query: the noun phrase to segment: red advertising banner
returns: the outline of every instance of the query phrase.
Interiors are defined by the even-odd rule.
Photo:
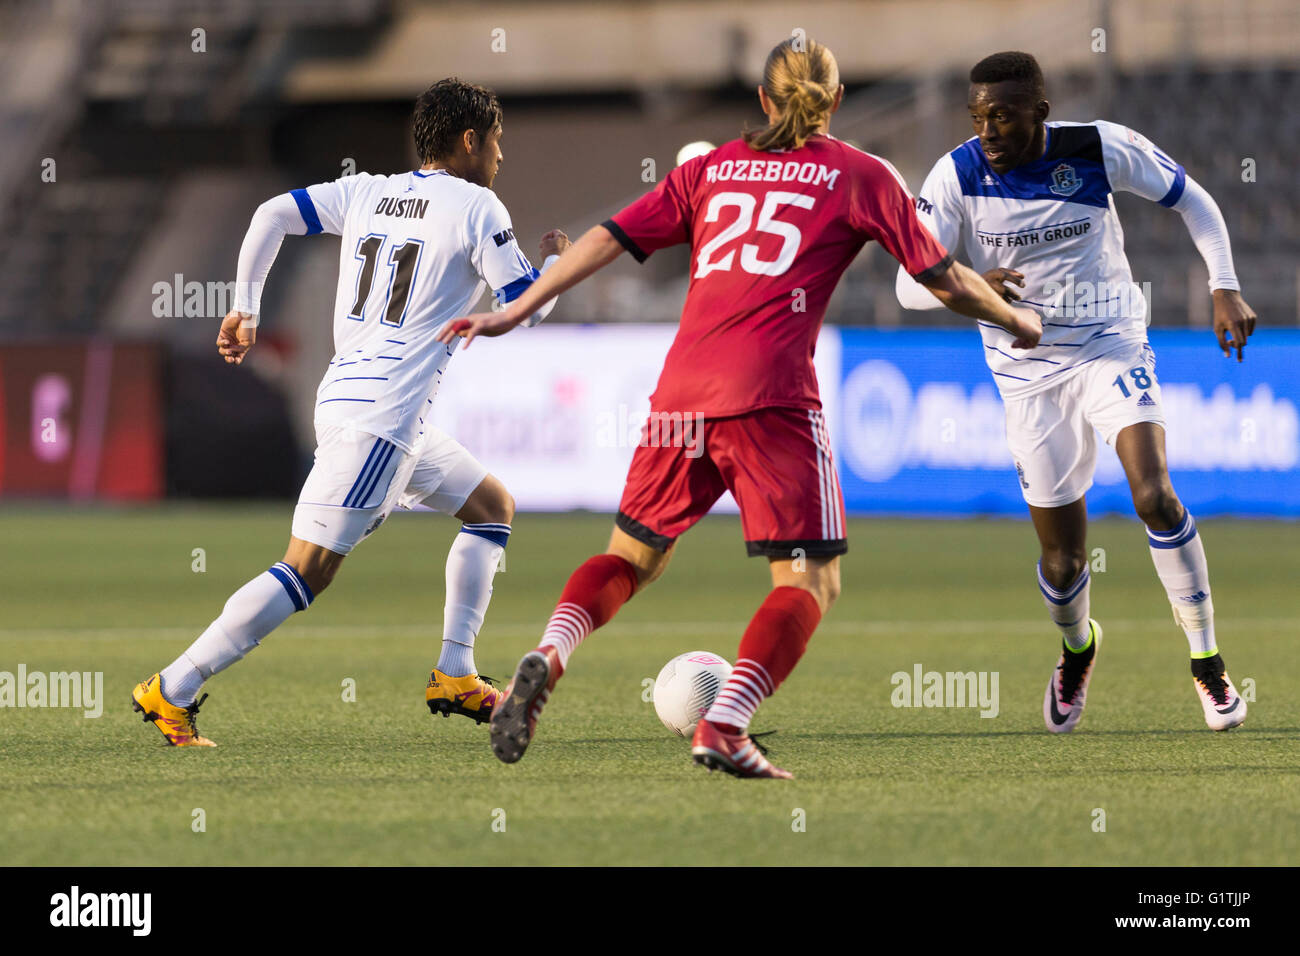
[[[0,345],[0,495],[122,501],[152,500],[161,496],[164,485],[164,452],[161,371],[162,352],[157,346],[94,341],[43,345]]]

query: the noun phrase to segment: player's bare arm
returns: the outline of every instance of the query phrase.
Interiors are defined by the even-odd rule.
[[[1030,349],[1037,345],[1042,335],[1042,322],[1038,314],[1027,308],[1012,306],[997,294],[986,280],[967,266],[954,262],[952,266],[925,286],[949,309],[963,315],[998,325],[1016,337],[1011,347],[1019,349]]]
[[[466,349],[477,336],[495,337],[509,332],[544,304],[602,268],[624,251],[617,239],[603,225],[590,228],[576,243],[570,244],[550,268],[502,312],[473,314],[448,321],[438,333],[437,340],[448,344],[457,336],[464,338]]]
[[[1243,350],[1250,335],[1255,331],[1256,315],[1237,290],[1225,289],[1215,289],[1212,294],[1213,304],[1213,329],[1224,357],[1230,356],[1230,349],[1236,349],[1238,362],[1243,362]]]

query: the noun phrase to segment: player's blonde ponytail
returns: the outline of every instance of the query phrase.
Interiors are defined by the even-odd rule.
[[[791,38],[776,46],[767,56],[762,84],[767,96],[780,111],[779,119],[760,130],[745,131],[744,139],[753,148],[759,150],[792,149],[801,147],[812,134],[828,120],[839,86],[838,66],[833,55],[827,47],[810,39],[802,41],[803,50],[797,50]]]

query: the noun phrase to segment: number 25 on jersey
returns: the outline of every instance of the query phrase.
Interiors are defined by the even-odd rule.
[[[698,279],[714,271],[731,271],[735,257],[734,248],[719,257],[713,258],[724,245],[754,230],[780,236],[783,242],[775,260],[759,259],[757,243],[745,243],[740,248],[740,268],[754,275],[779,276],[792,266],[803,236],[795,225],[774,218],[779,206],[790,205],[812,210],[815,201],[813,196],[783,191],[768,191],[754,224],[754,211],[758,201],[752,194],[740,192],[719,192],[711,197],[705,215],[705,222],[717,222],[724,208],[731,206],[738,209],[736,219],[699,250],[694,278]]]

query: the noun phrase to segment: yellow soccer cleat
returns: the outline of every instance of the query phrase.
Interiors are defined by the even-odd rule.
[[[445,717],[455,713],[469,717],[480,723],[490,720],[494,708],[502,698],[502,692],[491,684],[491,679],[472,674],[461,677],[450,677],[436,668],[431,673],[426,688],[426,702],[432,714],[440,713]]]
[[[160,677],[157,673],[146,681],[137,685],[132,692],[134,710],[143,714],[144,721],[153,723],[172,746],[191,746],[216,747],[215,743],[199,734],[195,722],[199,707],[208,695],[204,694],[200,700],[184,708],[173,705],[162,696]]]

